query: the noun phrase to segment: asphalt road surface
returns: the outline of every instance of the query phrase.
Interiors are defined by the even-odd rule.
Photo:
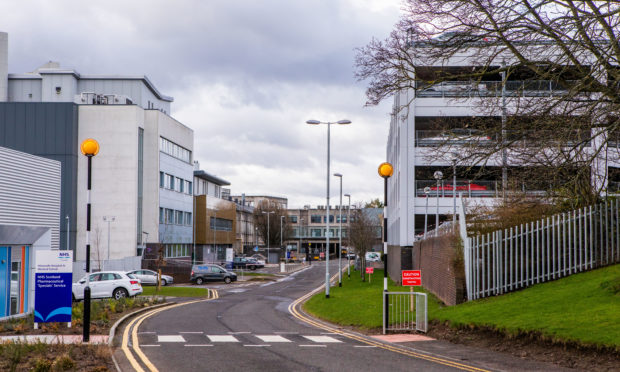
[[[325,263],[314,263],[310,267],[274,282],[261,283],[207,284],[212,289],[210,299],[183,302],[142,315],[131,321],[124,329],[123,347],[115,353],[122,370],[197,371],[437,371],[455,370],[486,371],[489,363],[474,363],[456,355],[443,354],[381,342],[369,337],[335,328],[310,318],[301,311],[300,299],[323,284],[325,279]],[[330,273],[338,273],[335,263]]]

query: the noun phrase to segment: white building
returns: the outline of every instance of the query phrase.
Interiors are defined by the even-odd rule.
[[[476,132],[469,129],[473,118],[486,121],[490,125],[501,126],[501,106],[497,105],[495,111],[482,111],[480,105],[483,100],[494,100],[489,102],[500,102],[502,79],[500,75],[490,75],[481,82],[461,81],[450,81],[435,85],[425,85],[422,81],[433,81],[437,73],[470,71],[478,66],[471,54],[464,52],[430,66],[421,63],[416,68],[417,89],[406,90],[395,95],[387,145],[387,159],[394,167],[394,173],[388,182],[388,239],[390,245],[411,246],[415,238],[424,231],[425,214],[428,214],[428,229],[434,229],[436,214],[441,221],[452,218],[454,207],[452,185],[455,165],[457,178],[456,187],[457,195],[462,192],[467,205],[489,205],[495,202],[502,192],[502,156],[492,157],[485,166],[487,176],[474,175],[481,165],[472,163],[453,163],[453,158],[460,158],[464,151],[464,146],[471,142],[495,141],[494,138],[476,136]],[[504,94],[536,100],[563,93],[562,88],[557,84],[550,81],[538,81],[527,86],[517,72],[508,78]],[[610,147],[609,155],[604,159],[600,157],[591,165],[593,182],[601,189],[618,192],[620,177],[620,164],[616,147],[613,155]],[[508,150],[506,167],[516,172],[527,165],[512,160]],[[524,182],[518,189],[535,194],[544,191],[535,185]],[[434,176],[435,171],[441,171],[444,175],[438,186]],[[515,100],[511,100],[504,109],[510,114]],[[440,145],[450,144],[448,151],[442,151]],[[498,65],[509,56],[498,56]],[[618,142],[610,142],[609,146],[618,146]],[[425,187],[431,188],[427,198]],[[456,209],[460,208],[460,202],[456,201]],[[600,138],[594,137],[593,143]]]
[[[60,248],[74,250],[76,260],[85,260],[86,232],[86,194],[87,160],[79,151],[80,142],[89,137],[99,141],[100,151],[93,159],[91,230],[91,258],[96,261],[140,255],[145,245],[163,244],[184,251],[192,244],[193,131],[170,116],[170,105],[173,99],[160,93],[146,76],[84,75],[73,69],[62,68],[58,62],[48,62],[31,73],[8,73],[8,35],[0,31],[0,145],[13,149],[60,161],[62,170],[61,181],[61,212],[63,228],[55,238]],[[69,234],[64,227],[67,220],[69,224]]]

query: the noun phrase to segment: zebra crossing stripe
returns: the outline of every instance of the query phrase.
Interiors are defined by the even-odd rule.
[[[302,336],[305,338],[311,341],[318,343],[340,343],[343,342],[335,338],[328,336]]]
[[[238,339],[231,335],[207,335],[207,336],[211,342],[239,342],[239,340]]]
[[[288,339],[279,335],[254,335],[262,341],[265,342],[270,343],[268,342],[277,343],[288,343],[293,342]]]
[[[158,335],[158,342],[184,342],[182,343],[186,342],[183,336],[177,335]]]

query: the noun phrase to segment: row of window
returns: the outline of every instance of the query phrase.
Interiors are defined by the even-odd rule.
[[[191,164],[191,152],[188,150],[180,146],[173,142],[162,137],[160,137],[160,151],[161,151],[180,160],[184,161]]]
[[[183,179],[169,174],[168,173],[160,172],[160,177],[159,184],[160,188],[163,188],[176,191],[182,193],[190,195],[192,194],[192,182]]]
[[[326,219],[327,220],[325,215],[311,215],[310,222],[313,223],[326,223]],[[329,223],[333,223],[335,218],[337,223],[340,223],[340,215],[330,215],[329,218]],[[342,223],[347,223],[347,215],[342,215]],[[350,221],[354,221],[354,217],[352,217]]]
[[[164,251],[164,258],[186,257],[190,257],[192,249],[192,244],[165,244]]]
[[[167,208],[163,208],[159,207],[159,223],[163,224],[178,225],[192,226],[192,212],[185,212],[171,209]]]

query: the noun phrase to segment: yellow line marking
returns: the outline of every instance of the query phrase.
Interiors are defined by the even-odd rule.
[[[144,314],[137,317],[128,323],[124,330],[121,349],[134,369],[138,372],[145,372],[145,371],[134,357],[128,346],[128,337],[131,329],[132,344],[132,348],[143,364],[152,372],[158,372],[158,370],[150,361],[142,351],[139,346],[138,333],[138,328],[145,319],[163,311],[182,306],[196,303],[208,301],[219,298],[218,290],[207,289],[207,299],[198,300],[186,302],[148,311]]]
[[[289,305],[288,310],[294,317],[315,327],[339,334],[343,336],[363,343],[390,351],[440,364],[467,371],[478,372],[488,372],[487,370],[463,364],[457,362],[442,358],[424,354],[374,341],[346,332],[333,328],[309,318],[300,313],[297,308],[299,304],[300,304],[316,293],[322,290],[324,286],[318,288],[301,297]]]

